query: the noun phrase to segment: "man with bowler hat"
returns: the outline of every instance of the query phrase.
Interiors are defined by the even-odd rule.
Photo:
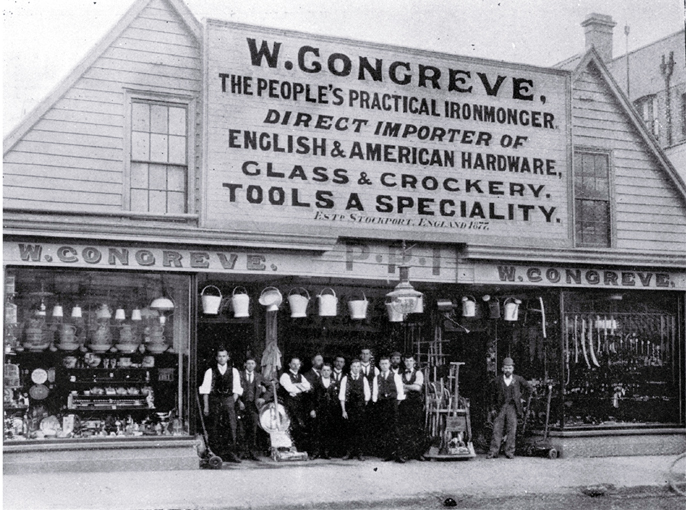
[[[498,413],[493,424],[493,434],[488,458],[497,458],[499,453],[505,427],[507,436],[505,448],[505,454],[508,459],[514,459],[517,424],[517,418],[523,414],[522,398],[524,393],[528,396],[533,389],[523,377],[514,374],[514,363],[511,357],[507,357],[503,360],[502,367],[503,375],[496,380],[496,409]]]

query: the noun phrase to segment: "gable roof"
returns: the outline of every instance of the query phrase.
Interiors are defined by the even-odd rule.
[[[686,206],[686,184],[660,146],[658,142],[648,129],[645,123],[639,116],[629,99],[617,83],[594,47],[591,47],[580,59],[572,74],[572,83],[578,80],[581,74],[590,66],[595,68],[608,87],[622,109],[623,113],[627,116],[648,150],[656,159],[664,169]]]
[[[118,38],[131,23],[148,5],[153,0],[137,0],[115,25],[95,46],[56,88],[31,111],[18,126],[3,139],[3,155],[7,154],[29,131],[76,83],[84,74]],[[177,13],[200,47],[202,38],[202,26],[182,0],[161,0]]]

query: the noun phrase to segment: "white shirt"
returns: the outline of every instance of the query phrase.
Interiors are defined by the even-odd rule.
[[[328,387],[332,384],[332,380],[331,378],[327,378],[321,377],[321,379],[320,380],[324,387],[328,389]]]
[[[424,384],[424,379],[423,374],[420,370],[416,370],[415,373],[416,374],[415,381],[413,384],[417,384],[421,386]],[[405,376],[407,374],[402,374],[402,380],[404,384],[409,384],[406,379]]]
[[[373,372],[374,376],[375,376],[379,374],[379,369],[371,364],[372,363],[366,363],[368,364],[361,363],[361,369],[360,374],[362,375],[366,375]]]
[[[397,394],[397,400],[401,401],[405,399],[405,393],[403,387],[402,379],[400,375],[396,374],[389,370],[386,375],[389,377],[393,377],[396,386]],[[372,398],[373,402],[377,402],[378,398],[378,379],[384,376],[380,372],[374,379],[373,383]]]
[[[280,377],[279,382],[284,389],[289,393],[300,393],[308,391],[311,389],[311,385],[304,376],[301,376],[301,388],[292,383],[288,372],[284,372]],[[294,375],[297,375],[297,372],[288,371]]]
[[[339,393],[339,401],[346,401],[346,394],[347,382],[349,378],[354,380],[354,376],[352,374],[343,377]],[[361,373],[356,377],[361,377],[363,380],[363,385],[364,397],[366,403],[371,399],[371,391],[369,386],[369,382],[365,376]]]
[[[508,376],[510,377],[504,376],[503,375],[503,379],[506,386],[510,386],[513,380],[513,376]]]
[[[203,382],[199,389],[199,393],[202,395],[209,395],[212,388],[212,369],[208,369],[205,373]],[[240,376],[238,371],[236,368],[232,368],[233,382],[233,393],[239,395],[243,395],[243,389],[240,383]],[[220,374],[224,375],[229,365],[217,365]]]

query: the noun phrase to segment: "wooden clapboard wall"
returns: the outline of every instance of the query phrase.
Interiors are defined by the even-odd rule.
[[[620,100],[594,61],[590,60],[587,65],[576,73],[573,88],[573,142],[575,149],[595,149],[609,151],[613,184],[614,240],[616,249],[643,251],[686,253],[686,205],[672,178],[660,163],[655,153],[645,142],[632,116],[622,106]]]
[[[74,81],[64,92],[59,89],[45,103],[53,102],[49,108],[40,111],[32,126],[14,141],[10,134],[11,148],[4,154],[4,207],[35,210],[74,211],[77,207],[86,212],[116,212],[125,208],[125,178],[127,109],[126,90],[190,96],[199,101],[202,88],[202,63],[200,43],[187,23],[173,6],[176,2],[164,0],[140,0],[83,62],[93,61],[85,67],[76,69],[65,82]],[[196,116],[202,114],[199,104],[195,106]],[[192,118],[192,124],[201,125]]]

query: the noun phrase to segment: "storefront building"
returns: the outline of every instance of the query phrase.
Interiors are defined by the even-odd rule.
[[[505,355],[517,359],[517,372],[536,381],[539,424],[543,425],[549,385],[551,436],[564,455],[642,454],[682,450],[684,445],[684,343],[686,270],[686,188],[592,49],[573,70],[551,69],[459,57],[209,20],[201,26],[182,2],[174,0],[141,0],[42,105],[5,139],[4,163],[5,391],[5,472],[59,469],[187,469],[199,466],[195,448],[198,379],[218,345],[226,344],[236,366],[250,355],[261,359],[272,339],[283,356],[344,355],[348,361],[366,346],[379,355],[395,350],[414,353],[431,378],[444,378],[450,361],[464,361],[460,392],[470,400],[475,436],[487,437],[490,400],[488,386]],[[407,307],[388,299],[406,267],[411,285],[424,296]]]

